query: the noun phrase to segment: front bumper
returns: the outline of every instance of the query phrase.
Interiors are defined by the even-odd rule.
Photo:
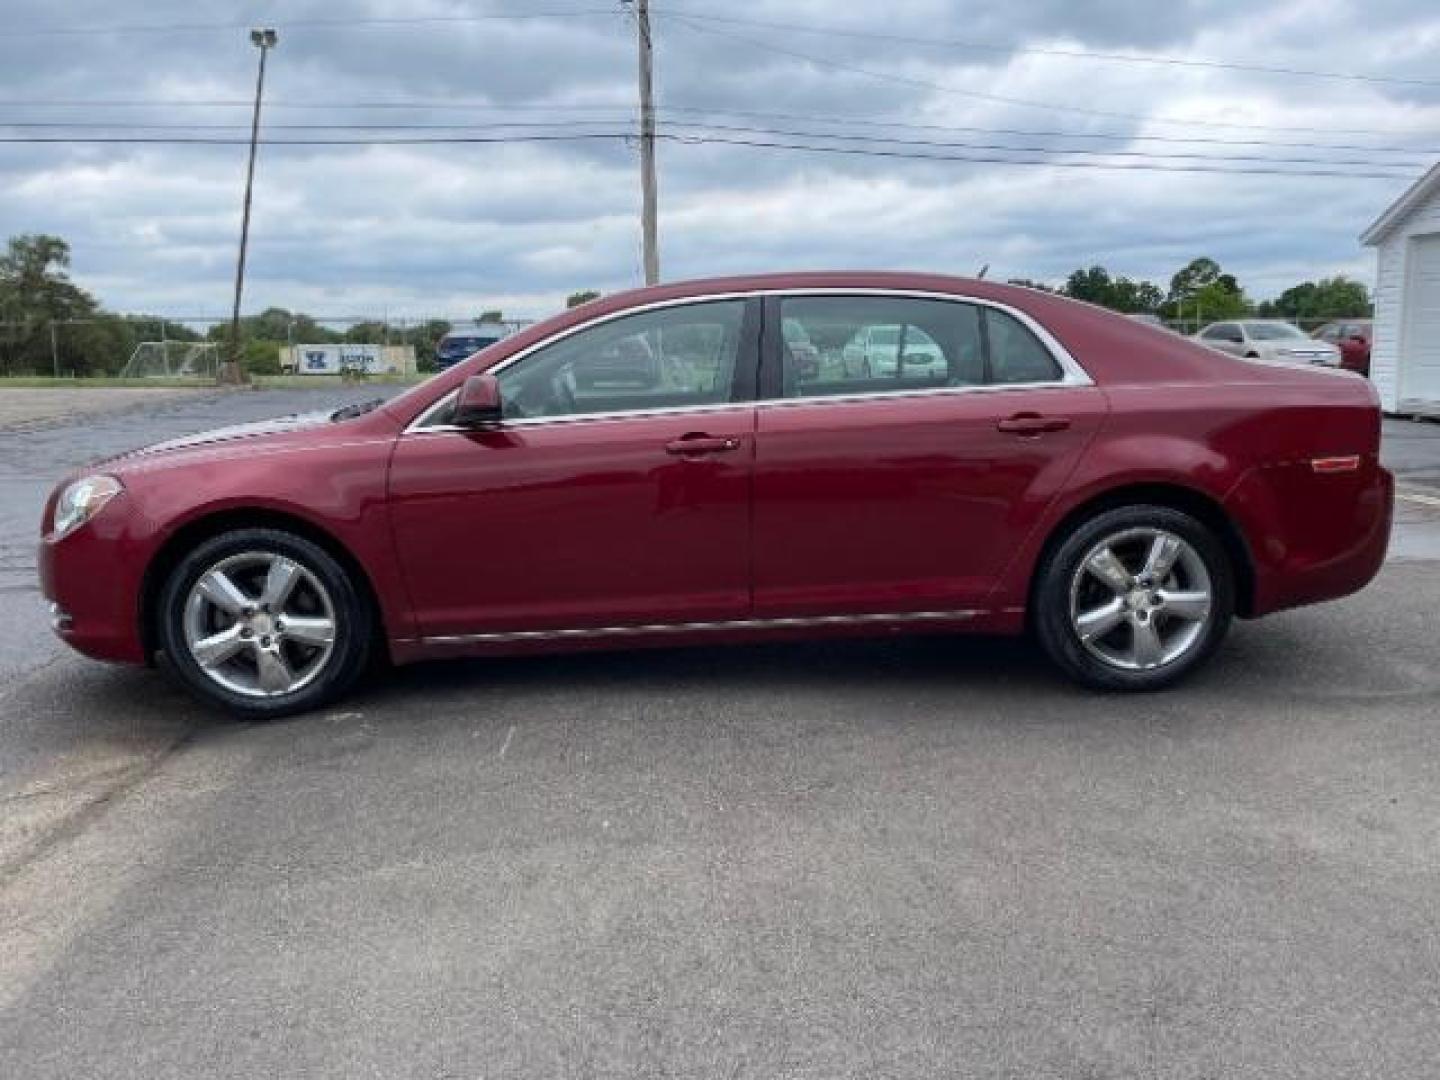
[[[52,628],[62,640],[86,656],[109,661],[141,663],[148,661],[141,633],[141,601],[144,571],[153,553],[153,537],[138,535],[122,494],[94,519],[61,540],[42,539],[37,553],[41,592],[51,605]]]

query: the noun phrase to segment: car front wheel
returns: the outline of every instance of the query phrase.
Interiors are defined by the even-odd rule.
[[[1214,652],[1226,633],[1234,611],[1234,576],[1226,548],[1208,527],[1191,515],[1166,507],[1142,505],[1109,510],[1079,525],[1048,553],[1037,576],[1033,599],[1035,632],[1048,655],[1068,676],[1089,687],[1105,690],[1154,690],[1170,685],[1198,667]]]
[[[346,691],[364,668],[375,624],[369,606],[343,566],[323,548],[302,537],[274,529],[240,529],[206,540],[180,560],[164,584],[159,606],[160,640],[177,673],[199,697],[250,719],[269,719],[314,707]]]

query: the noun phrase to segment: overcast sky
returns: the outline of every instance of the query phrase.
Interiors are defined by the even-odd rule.
[[[1300,280],[1344,272],[1370,282],[1373,262],[1356,237],[1440,152],[1440,7],[1434,0],[1125,2],[1120,0],[990,2],[775,0],[730,4],[655,0],[656,91],[665,139],[659,146],[662,277],[673,279],[747,270],[877,267],[1058,280],[1081,264],[1162,282],[1192,256],[1212,255],[1258,300]],[[276,25],[282,40],[270,57],[263,131],[270,139],[621,135],[634,127],[635,29],[611,0],[289,0],[283,5],[197,0],[5,0],[7,34],[0,42],[0,136],[184,136],[244,140],[253,90],[256,58],[244,25]],[[383,146],[261,146],[256,183],[245,309],[278,305],[322,315],[548,314],[574,289],[628,287],[640,279],[637,151],[632,139]],[[114,309],[189,315],[229,310],[246,151],[243,145],[0,144],[0,234],[55,232],[73,244],[74,277]],[[1041,165],[836,154],[696,141],[696,137],[836,146],[835,134],[865,137],[843,145],[888,154],[1023,158]],[[1080,163],[1386,174],[1334,177],[1073,168]],[[1204,62],[1377,75],[1388,81],[1293,75],[1209,66]],[[1077,51],[1166,60],[1147,64],[1064,54]],[[558,13],[552,17],[459,20],[464,15]]]

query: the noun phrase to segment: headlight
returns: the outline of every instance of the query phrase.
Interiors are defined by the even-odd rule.
[[[62,491],[55,507],[51,538],[57,540],[69,534],[96,516],[111,499],[123,489],[121,482],[111,476],[98,475],[85,477],[70,484]]]

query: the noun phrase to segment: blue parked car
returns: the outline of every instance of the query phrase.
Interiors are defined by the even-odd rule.
[[[441,371],[446,369],[507,336],[508,330],[501,324],[486,324],[462,329],[454,329],[442,337],[437,345],[435,357],[435,370]]]

